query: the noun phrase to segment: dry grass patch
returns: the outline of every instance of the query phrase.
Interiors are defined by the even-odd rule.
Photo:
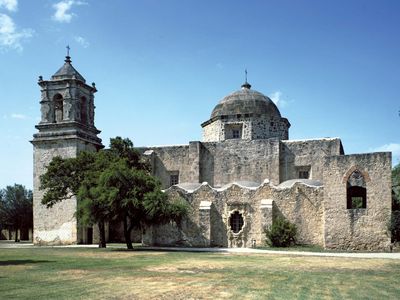
[[[90,272],[86,270],[76,269],[71,269],[67,270],[64,270],[57,273],[60,276],[64,277],[68,277],[68,276],[74,279],[79,279],[87,276],[94,272]]]
[[[213,278],[180,276],[176,274],[173,276],[116,276],[108,279],[100,278],[86,278],[87,283],[91,285],[102,286],[104,291],[101,295],[98,295],[94,298],[103,299],[109,299],[115,297],[115,299],[204,299],[210,299],[215,298],[222,299],[232,297],[231,293],[227,292],[227,287],[215,285],[211,282]],[[89,298],[94,297],[89,294]],[[233,289],[232,285],[229,289]]]
[[[385,259],[355,258],[329,257],[313,257],[297,256],[291,255],[287,256],[279,254],[258,254],[254,255],[244,254],[229,254],[232,256],[239,256],[244,258],[232,262],[237,266],[256,267],[260,269],[276,270],[289,269],[301,271],[309,271],[313,270],[316,271],[321,269],[340,270],[344,271],[349,270],[355,271],[360,270],[386,270],[396,264],[400,266],[400,261],[396,261]],[[232,265],[231,261],[228,265]]]
[[[238,299],[361,299],[365,298],[382,299],[400,299],[400,287],[398,281],[400,277],[400,261],[396,260],[323,257],[288,256],[277,254],[232,254],[136,251],[116,251],[112,249],[24,249],[0,251],[0,294],[2,298],[63,299]]]
[[[130,258],[134,258],[142,256],[162,256],[166,254],[166,252],[162,252],[154,251],[155,252],[147,251],[109,251],[105,249],[98,249],[99,252],[92,251],[78,252],[73,255],[77,257],[88,258],[94,258],[109,259]]]
[[[175,262],[174,264],[166,264],[145,268],[146,271],[154,272],[177,273],[175,272],[182,273],[195,273],[195,274],[207,272],[213,270],[219,270],[227,267],[228,262],[224,262],[205,260],[201,260],[189,261],[187,260]]]

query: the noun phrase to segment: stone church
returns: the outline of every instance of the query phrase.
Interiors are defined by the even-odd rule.
[[[246,80],[240,89],[224,97],[214,108],[209,119],[201,124],[203,132],[202,141],[194,141],[182,146],[146,147],[138,149],[151,164],[153,174],[160,180],[166,193],[171,197],[182,197],[192,206],[190,216],[178,227],[172,224],[147,228],[142,240],[149,245],[177,245],[203,247],[253,247],[265,244],[265,230],[279,215],[297,225],[298,231],[297,242],[333,249],[384,250],[390,247],[390,234],[388,226],[391,215],[391,153],[387,152],[345,155],[340,138],[327,138],[303,140],[289,140],[290,122],[282,116],[276,105],[266,96],[254,90]],[[41,118],[32,142],[34,150],[34,244],[59,244],[90,243],[96,235],[91,228],[81,228],[74,215],[77,200],[73,197],[48,209],[40,204],[44,192],[39,189],[39,176],[45,172],[45,168],[54,156],[73,157],[80,151],[96,151],[104,147],[97,135],[101,132],[95,127],[94,102],[95,84],[88,85],[83,77],[72,65],[68,54],[63,66],[48,80],[38,77],[41,90]],[[116,230],[110,227],[109,233],[111,241]]]

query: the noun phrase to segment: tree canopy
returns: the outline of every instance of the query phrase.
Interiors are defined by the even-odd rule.
[[[15,242],[19,241],[18,236],[18,231],[21,232],[21,230],[27,230],[33,226],[33,213],[32,206],[33,198],[32,191],[27,189],[22,185],[16,184],[13,186],[8,186],[4,189],[0,191],[0,227],[5,228],[11,230],[15,230]]]
[[[133,148],[133,144],[130,140],[117,137],[110,140],[110,148],[94,153],[81,152],[76,158],[63,159],[59,157],[54,158],[49,165],[46,172],[41,178],[41,189],[46,189],[42,202],[49,207],[73,195],[77,197],[78,201],[77,218],[81,224],[89,225],[98,224],[100,235],[100,246],[105,248],[105,222],[117,220],[123,222],[124,234],[128,249],[133,247],[130,237],[131,231],[135,228],[143,229],[147,225],[166,223],[174,220],[178,225],[182,217],[186,215],[188,208],[185,202],[179,199],[170,200],[161,190],[161,186],[157,179],[150,175],[150,169],[147,163],[142,158],[139,152]]]

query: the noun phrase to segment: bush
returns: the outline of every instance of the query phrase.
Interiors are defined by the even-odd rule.
[[[278,247],[288,247],[291,245],[295,244],[295,240],[297,232],[296,225],[291,223],[282,217],[277,217],[271,226],[265,230],[267,241],[266,241],[269,246]]]

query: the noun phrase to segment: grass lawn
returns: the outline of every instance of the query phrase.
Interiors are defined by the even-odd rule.
[[[0,299],[176,299],[307,299],[400,299],[400,261],[395,260],[289,256],[270,254],[240,254],[134,251],[111,249],[81,248],[32,248],[27,249],[0,249]]]

